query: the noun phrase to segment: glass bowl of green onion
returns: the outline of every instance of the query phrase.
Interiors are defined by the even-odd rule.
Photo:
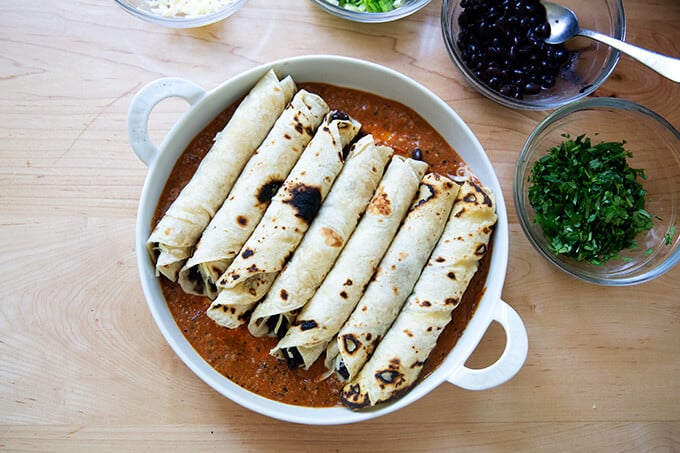
[[[327,12],[341,18],[356,22],[367,23],[380,23],[394,21],[410,15],[425,7],[431,0],[313,0],[314,3]]]
[[[582,280],[600,285],[621,286],[642,283],[660,276],[680,261],[680,134],[670,123],[648,108],[626,100],[614,98],[587,98],[557,109],[540,122],[528,138],[518,159],[514,184],[514,201],[520,224],[532,245],[549,261],[567,273]]]

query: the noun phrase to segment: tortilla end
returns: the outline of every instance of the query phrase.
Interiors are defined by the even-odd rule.
[[[340,395],[341,402],[347,407],[353,410],[358,410],[372,406],[372,404],[368,392],[362,392],[361,385],[359,384],[348,384],[343,390]]]

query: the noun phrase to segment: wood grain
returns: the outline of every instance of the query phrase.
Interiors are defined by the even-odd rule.
[[[478,95],[458,74],[446,54],[439,25],[440,0],[409,18],[390,24],[364,25],[331,17],[307,0],[276,1],[250,0],[242,10],[225,21],[196,30],[170,30],[146,24],[123,12],[115,3],[90,0],[59,2],[32,0],[3,5],[0,23],[0,234],[2,238],[0,325],[0,450],[67,451],[176,450],[273,451],[680,451],[680,269],[676,268],[655,281],[631,288],[606,288],[580,283],[556,271],[532,249],[519,227],[511,200],[514,165],[524,140],[545,113],[507,110]],[[461,115],[485,147],[502,183],[510,218],[510,260],[503,296],[525,320],[531,347],[525,366],[513,380],[491,391],[469,392],[445,383],[408,408],[358,426],[312,427],[287,424],[255,414],[218,395],[194,375],[168,348],[146,307],[136,270],[134,243],[136,208],[147,169],[127,144],[126,112],[133,95],[147,83],[162,76],[182,76],[210,90],[234,75],[270,60],[315,53],[339,54],[375,61],[400,71],[429,87]],[[624,56],[611,77],[594,95],[623,97],[652,107],[678,129],[680,125],[680,88]],[[625,0],[629,41],[676,57],[680,56],[680,3],[675,0]],[[150,124],[153,140],[158,144],[187,106],[183,101],[165,101],[154,112]],[[467,364],[476,368],[494,362],[504,344],[503,330],[493,325]]]

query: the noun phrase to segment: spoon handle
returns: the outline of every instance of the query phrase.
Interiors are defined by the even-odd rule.
[[[644,64],[660,74],[677,83],[680,83],[680,59],[674,58],[656,53],[652,51],[639,47],[594,31],[581,29],[577,34],[602,42],[626,54]]]

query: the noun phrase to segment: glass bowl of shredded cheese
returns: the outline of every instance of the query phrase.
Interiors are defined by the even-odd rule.
[[[246,0],[115,0],[124,10],[133,15],[148,22],[171,28],[189,28],[200,27],[220,21],[233,14],[244,5]]]
[[[431,1],[429,0],[313,0],[314,3],[329,13],[334,15],[354,22],[371,23],[378,23],[394,21],[403,18],[412,14],[424,7]]]

